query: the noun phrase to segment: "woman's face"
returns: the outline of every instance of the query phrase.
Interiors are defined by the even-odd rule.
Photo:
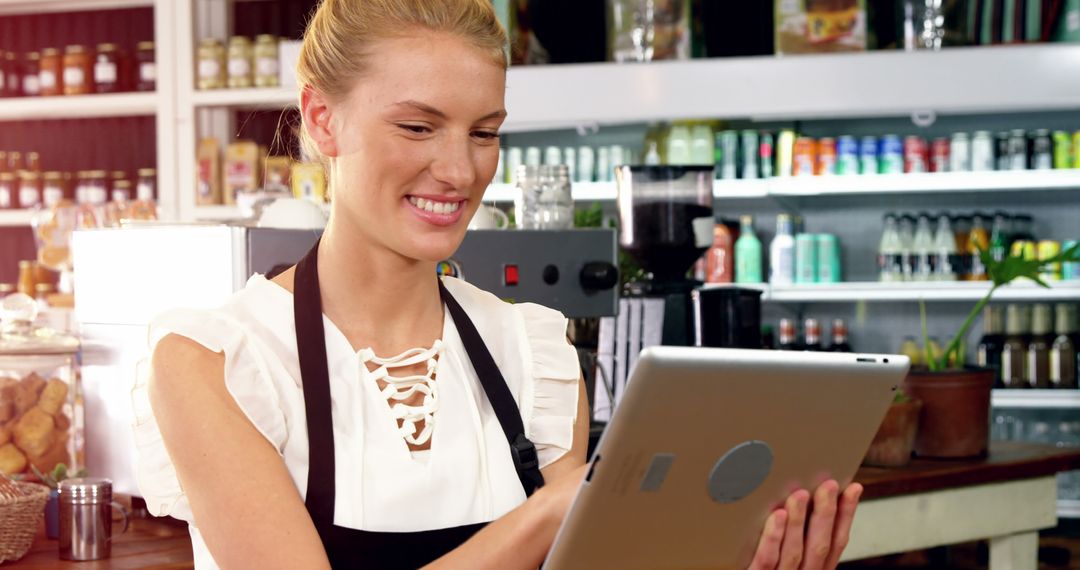
[[[375,42],[367,56],[369,67],[344,100],[329,106],[336,156],[331,172],[336,215],[371,242],[412,260],[437,261],[447,258],[457,249],[489,183],[493,180],[499,157],[498,131],[506,115],[504,107],[505,72],[486,52],[457,36],[445,33],[425,32]]]

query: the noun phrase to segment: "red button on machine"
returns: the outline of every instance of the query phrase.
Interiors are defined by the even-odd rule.
[[[509,286],[517,286],[519,281],[518,267],[515,265],[504,265],[504,285]]]

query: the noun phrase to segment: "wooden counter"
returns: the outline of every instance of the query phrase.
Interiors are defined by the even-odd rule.
[[[903,469],[861,468],[855,478],[866,488],[844,561],[981,539],[991,539],[992,568],[1035,568],[1038,530],[1056,526],[1056,486],[1054,477],[1057,472],[1080,469],[1080,451],[1023,443],[994,443],[988,459],[959,461],[916,460]],[[18,562],[3,564],[0,568],[53,570],[146,569],[188,569],[194,566],[186,524],[173,519],[133,519],[131,529],[114,543],[111,559],[80,563],[58,561],[57,542],[40,535],[29,553]]]

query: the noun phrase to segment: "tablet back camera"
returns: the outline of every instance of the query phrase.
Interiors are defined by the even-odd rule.
[[[747,441],[732,448],[718,460],[711,472],[707,484],[709,495],[714,501],[723,504],[733,503],[746,497],[763,484],[771,471],[773,463],[773,454],[771,448],[763,441]]]

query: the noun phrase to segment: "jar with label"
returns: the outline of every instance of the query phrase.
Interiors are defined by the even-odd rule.
[[[41,205],[41,179],[39,173],[31,171],[23,171],[20,175],[19,191],[18,195],[19,201],[19,207],[25,209],[37,207]]]
[[[0,210],[14,209],[18,206],[17,199],[17,183],[14,173],[8,172],[0,172]]]
[[[93,92],[94,62],[92,54],[83,46],[79,45],[67,46],[63,59],[63,94],[68,95],[85,95]]]
[[[16,52],[4,52],[3,79],[3,92],[6,97],[18,97],[23,95],[22,90],[22,63]]]
[[[144,41],[138,43],[136,47],[136,63],[135,68],[137,76],[135,83],[136,90],[144,92],[156,90],[156,62],[155,43],[152,41]]]
[[[220,89],[226,87],[226,55],[224,46],[217,39],[207,38],[201,41],[198,50],[197,77],[197,87],[201,90]]]
[[[31,290],[29,294],[10,294],[1,301],[3,306],[0,341],[0,417],[5,423],[10,436],[5,445],[0,447],[0,473],[33,476],[34,470],[47,474],[62,462],[74,471],[85,466],[84,447],[84,420],[78,361],[79,341],[68,333],[34,326],[39,307],[33,296],[37,290]]]
[[[26,96],[39,96],[41,93],[40,80],[40,60],[41,56],[39,52],[31,52],[26,55],[23,68],[22,87],[23,94]]]
[[[54,96],[63,94],[63,58],[59,50],[55,48],[47,48],[41,51],[40,58],[40,71],[39,75],[40,93],[43,96]]]
[[[279,40],[277,36],[266,34],[257,36],[254,52],[256,66],[255,75],[255,87],[274,87],[279,85]]]
[[[37,152],[32,151],[26,153],[25,160],[25,165],[26,170],[34,171],[39,172],[43,169],[41,167],[40,154]]]
[[[253,51],[251,42],[246,36],[234,36],[229,40],[228,51],[228,88],[251,88],[254,82],[253,65]]]
[[[0,50],[0,97],[6,96],[6,86],[7,64],[4,57],[6,53],[2,50]]]
[[[110,199],[114,202],[125,203],[131,201],[132,197],[132,186],[130,181],[126,179],[114,179],[112,183]]]
[[[121,91],[119,79],[120,75],[121,55],[115,44],[104,43],[97,46],[96,60],[94,66],[94,85],[96,93],[115,93]]]
[[[138,176],[136,188],[136,200],[143,201],[154,201],[156,193],[156,169],[150,168],[142,168],[137,171]]]
[[[52,208],[58,205],[65,197],[65,181],[62,173],[56,171],[44,172],[43,179],[44,181],[42,193],[42,201],[45,208]]]
[[[108,200],[108,181],[107,172],[100,170],[87,172],[86,197],[87,203],[95,205],[104,205]]]

